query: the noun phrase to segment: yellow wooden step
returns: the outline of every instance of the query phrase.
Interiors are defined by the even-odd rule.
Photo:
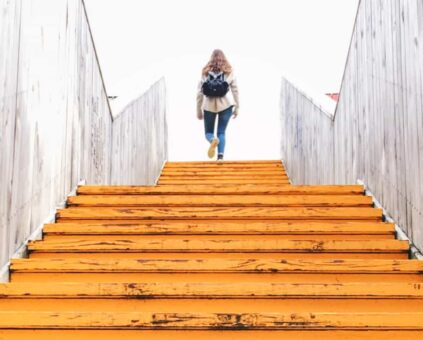
[[[214,172],[194,172],[173,172],[171,173],[165,172],[161,174],[160,179],[188,179],[192,180],[205,179],[243,179],[288,179],[288,176],[282,172],[269,172],[271,171],[263,172],[233,172],[221,172],[217,171],[213,173]]]
[[[156,219],[254,219],[265,220],[272,219],[295,220],[367,220],[380,221],[382,218],[382,209],[354,207],[355,208],[297,208],[263,207],[173,207],[153,208],[149,207],[141,208],[142,207],[120,208],[74,207],[58,210],[56,217],[59,220],[107,220]]]
[[[5,329],[27,328],[36,329],[123,329],[213,329],[217,330],[264,329],[268,330],[293,329],[313,329],[322,330],[326,329],[399,330],[412,330],[423,329],[423,313],[346,313],[323,313],[319,312],[299,313],[233,313],[229,311],[212,313],[185,313],[125,312],[66,312],[58,313],[54,311],[48,312],[27,312],[23,311],[18,314],[14,312],[0,311],[0,328]]]
[[[347,237],[349,235],[374,235],[378,236],[387,235],[393,238],[395,231],[395,224],[379,222],[356,222],[344,221],[304,222],[298,221],[294,222],[264,221],[252,221],[246,224],[245,222],[231,222],[219,223],[211,221],[186,222],[186,221],[171,220],[166,222],[158,221],[149,221],[142,223],[135,221],[131,224],[105,221],[101,222],[73,223],[62,223],[46,224],[43,230],[45,235],[160,235],[270,235],[289,235],[293,236],[298,235],[343,235]]]
[[[360,185],[330,186],[296,186],[264,185],[246,184],[230,186],[216,184],[214,185],[198,185],[192,186],[188,185],[164,186],[104,186],[86,185],[78,187],[77,191],[78,195],[147,195],[151,194],[155,195],[159,194],[168,195],[176,194],[181,195],[203,194],[242,195],[255,195],[259,194],[270,195],[363,195],[364,191],[364,187]]]
[[[53,252],[57,253],[64,252],[145,252],[205,252],[254,253],[291,253],[310,252],[319,253],[323,252],[336,253],[408,253],[409,247],[408,241],[394,240],[296,240],[285,239],[277,240],[272,239],[254,240],[235,240],[230,238],[224,239],[170,239],[150,238],[132,239],[116,237],[105,239],[99,237],[95,239],[59,239],[36,241],[29,242],[28,247],[29,251]]]
[[[234,282],[252,281],[257,282],[281,282],[288,283],[292,282],[315,283],[344,283],[348,282],[352,283],[357,282],[423,282],[423,276],[417,272],[411,273],[334,273],[324,272],[320,273],[316,272],[283,272],[279,273],[261,272],[197,272],[193,273],[181,272],[138,272],[134,271],[126,272],[121,271],[83,272],[68,272],[64,271],[48,272],[18,272],[11,272],[11,282],[48,282],[52,284],[60,282],[125,282],[156,283],[162,282],[173,283],[178,282],[182,283],[191,282],[195,282],[200,283],[205,282],[226,283],[230,284]],[[83,258],[87,261],[97,262],[97,260]]]
[[[103,297],[87,298],[82,296],[61,298],[57,297],[43,297],[33,298],[21,297],[0,299],[0,310],[13,311],[18,314],[22,311],[44,312],[54,310],[58,313],[73,311],[84,312],[101,312],[105,311],[122,312],[148,312],[152,311],[162,313],[189,313],[193,311],[200,313],[207,313],[219,311],[229,311],[233,313],[291,313],[320,312],[341,313],[347,311],[352,313],[403,312],[423,312],[422,299],[401,299],[335,298],[323,298],[305,297],[300,299],[294,298],[242,298],[191,297],[177,298],[163,297],[159,298],[139,297],[129,297],[113,299]]]
[[[229,185],[252,184],[266,184],[289,185],[290,183],[288,179],[276,179],[268,178],[270,179],[262,178],[252,179],[248,178],[234,179],[199,179],[187,178],[183,179],[163,178],[164,179],[159,178],[158,185],[188,185],[186,184],[193,185],[211,185],[215,184],[220,185]]]
[[[307,241],[311,240],[318,241],[371,241],[394,240],[395,236],[388,234],[331,234],[299,234],[295,235],[289,234],[206,234],[169,234],[165,235],[161,234],[127,234],[123,233],[111,234],[104,233],[98,234],[60,234],[44,233],[43,240],[48,241],[53,240],[60,241],[62,240],[66,242],[72,240],[111,240],[124,239],[132,241],[143,240],[155,240],[160,241],[165,238],[169,240],[220,240],[224,241],[229,239],[238,241],[242,240],[259,242],[263,240],[303,240]]]
[[[335,330],[327,329],[323,331],[307,330],[272,330],[268,331],[262,330],[247,330],[243,329],[241,334],[239,330],[211,330],[207,331],[191,330],[137,330],[133,329],[125,330],[92,330],[94,329],[83,330],[79,329],[75,330],[33,330],[17,329],[0,330],[0,337],[9,340],[19,340],[31,338],[31,340],[55,340],[59,339],[64,340],[97,340],[114,339],[137,340],[141,339],[146,340],[184,340],[191,339],[218,340],[230,340],[239,339],[241,335],[243,340],[255,340],[259,339],[274,340],[316,340],[323,336],[325,340],[388,340],[411,339],[423,339],[423,331],[416,330],[412,331],[404,330],[367,330],[363,331],[355,330]]]
[[[184,161],[169,161],[165,163],[165,168],[176,167],[174,168],[189,167],[230,167],[234,166],[245,167],[249,167],[256,168],[266,166],[274,166],[283,167],[282,161],[278,160],[244,160],[244,161],[241,160],[237,161],[224,161],[220,162],[212,161],[192,161],[188,162]]]
[[[215,274],[224,273],[325,273],[333,274],[338,273],[351,274],[355,273],[382,274],[386,273],[393,274],[419,274],[423,272],[423,261],[413,260],[312,260],[295,259],[291,260],[277,260],[267,259],[261,260],[253,259],[209,259],[167,260],[145,259],[86,260],[82,259],[12,259],[11,264],[11,272],[45,272],[49,273],[72,272],[80,273],[85,272],[93,273],[112,272],[169,273],[211,273]]]
[[[88,299],[103,298],[108,299],[131,298],[182,298],[226,298],[237,299],[241,298],[268,299],[304,299],[311,298],[364,299],[423,299],[423,283],[418,282],[400,283],[382,283],[366,282],[337,284],[305,283],[279,283],[243,282],[230,284],[220,283],[127,283],[88,283],[64,282],[53,284],[28,282],[30,283],[18,283],[0,284],[0,298],[79,298]]]
[[[223,184],[231,185],[248,184],[266,184],[275,185],[273,184],[280,185],[290,185],[289,180],[287,179],[268,179],[264,178],[256,179],[222,179],[200,179],[196,180],[188,179],[171,179],[164,178],[158,180],[158,185],[204,185]]]
[[[194,164],[205,165],[212,164],[210,165],[229,164],[275,164],[282,165],[282,161],[278,159],[273,159],[271,160],[226,160],[220,163],[218,163],[215,161],[168,161],[164,164],[167,166],[173,166],[189,164]]]
[[[213,206],[246,207],[267,207],[272,206],[289,207],[370,207],[373,203],[371,197],[362,195],[286,195],[288,196],[275,195],[188,195],[87,195],[68,197],[67,202],[69,206],[130,206],[164,206],[168,207],[175,206],[202,206],[209,207]]]
[[[287,177],[286,173],[280,169],[270,170],[263,169],[257,170],[245,170],[241,169],[234,171],[225,170],[221,169],[212,170],[208,169],[202,170],[198,169],[198,170],[172,169],[162,169],[161,177],[167,176],[166,177],[176,176],[207,177],[211,176],[212,177],[218,176],[217,177],[223,176],[230,177],[241,177],[245,176],[249,177],[268,176]]]

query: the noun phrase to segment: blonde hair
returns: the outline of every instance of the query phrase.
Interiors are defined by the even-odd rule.
[[[226,57],[222,50],[216,49],[213,52],[209,61],[206,65],[202,70],[202,75],[206,76],[210,71],[217,72],[223,71],[226,74],[230,74],[232,71],[232,67],[226,58]]]

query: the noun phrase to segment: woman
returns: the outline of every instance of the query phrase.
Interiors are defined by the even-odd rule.
[[[212,54],[210,60],[202,70],[202,78],[198,86],[197,101],[197,116],[200,120],[204,118],[205,134],[206,138],[210,144],[208,151],[209,158],[214,158],[216,147],[218,148],[218,153],[217,160],[223,160],[225,147],[225,133],[228,122],[231,117],[236,118],[238,114],[239,104],[237,83],[231,67],[224,54],[221,50],[215,49]],[[204,95],[204,84],[212,79],[219,79],[227,83],[229,92],[221,96]],[[215,125],[216,117],[218,117],[217,131],[217,135],[215,138]]]

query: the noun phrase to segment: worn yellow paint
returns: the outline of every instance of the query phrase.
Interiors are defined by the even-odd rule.
[[[165,222],[159,221],[147,221],[142,223],[135,221],[130,224],[109,221],[80,223],[62,223],[46,224],[44,227],[44,235],[169,235],[243,235],[247,237],[251,235],[279,235],[296,236],[301,235],[315,237],[319,235],[349,237],[352,235],[357,236],[368,237],[372,235],[381,238],[385,235],[393,238],[395,229],[393,224],[389,223],[360,221],[356,222],[345,221],[303,222],[260,221],[240,222],[231,222],[219,223],[212,221],[188,221],[170,220]]]
[[[59,209],[57,213],[57,219],[61,221],[66,219],[73,220],[95,220],[102,219],[106,220],[145,219],[226,219],[248,219],[266,220],[270,219],[291,220],[301,220],[305,219],[314,220],[372,220],[377,221],[382,219],[382,209],[361,207],[345,208],[335,208],[331,207],[327,208],[318,207],[302,208],[295,207],[291,208],[281,207],[121,207],[72,207],[65,209]]]
[[[298,299],[317,298],[334,298],[341,299],[345,298],[390,299],[423,299],[423,283],[383,283],[364,282],[339,284],[303,283],[279,283],[241,282],[236,284],[220,283],[101,283],[75,283],[63,282],[53,285],[46,283],[26,283],[0,284],[0,297],[29,298],[100,298],[113,299],[130,297],[149,298],[192,298],[201,297],[206,298],[210,297],[217,298],[256,298],[273,299],[294,298]]]
[[[373,203],[371,197],[360,195],[287,195],[285,196],[277,195],[186,195],[83,195],[79,196],[68,197],[68,206],[91,206],[102,207],[113,206],[117,207],[138,206],[189,206],[191,207],[200,206],[213,207],[211,206],[248,207],[267,207],[272,206],[291,207],[370,207]]]
[[[232,259],[201,259],[197,260],[191,259],[166,260],[144,259],[87,260],[81,259],[14,259],[11,263],[12,272],[22,271],[29,272],[168,272],[193,273],[197,272],[236,273],[361,273],[375,274],[380,273],[402,274],[409,273],[419,274],[423,271],[423,261],[413,260],[338,260],[334,259],[320,260],[302,259],[281,260],[263,259],[259,260],[253,259],[236,259],[236,253]]]
[[[249,329],[335,329],[382,329],[386,330],[405,329],[412,330],[423,329],[423,313],[340,313],[233,313],[229,312],[221,313],[176,313],[132,312],[62,312],[58,314],[54,312],[27,312],[23,311],[18,314],[11,312],[0,312],[0,328],[30,328],[73,329],[77,328],[88,329],[123,329],[127,328],[136,329]]]
[[[11,284],[0,284],[0,336],[17,339],[29,330],[33,339],[68,338],[70,334],[81,339],[112,338],[118,336],[175,340],[197,338],[202,334],[204,339],[253,338],[315,339],[324,333],[325,339],[401,339],[404,335],[423,336],[423,261],[408,260],[408,242],[395,240],[394,225],[382,222],[382,211],[371,207],[371,199],[363,195],[363,186],[294,186],[287,184],[258,184],[259,181],[273,181],[272,176],[279,170],[278,178],[286,179],[281,162],[258,162],[188,163],[167,163],[162,181],[176,181],[181,184],[150,187],[122,186],[83,186],[78,188],[79,195],[68,200],[69,208],[58,210],[57,223],[45,225],[43,240],[28,243],[29,259],[16,259],[11,261]],[[218,180],[227,184],[192,184]]]
[[[228,195],[232,194],[251,195],[262,194],[266,195],[271,194],[284,195],[288,195],[292,194],[297,195],[343,195],[354,194],[361,195],[365,192],[363,186],[359,185],[331,186],[327,185],[319,186],[301,186],[289,185],[289,186],[254,184],[224,185],[219,184],[207,185],[199,185],[191,186],[187,183],[183,185],[172,186],[170,185],[162,186],[104,186],[86,185],[78,187],[77,192],[80,195],[101,195],[116,194],[114,195],[157,194],[167,195],[174,194],[184,195],[199,194],[219,194]]]

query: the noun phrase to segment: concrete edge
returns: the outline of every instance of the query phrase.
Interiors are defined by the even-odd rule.
[[[63,209],[66,205],[67,198],[72,196],[76,196],[77,189],[80,185],[84,185],[86,181],[82,180],[76,185],[66,197],[66,199],[58,204],[56,206],[50,213],[46,219],[36,228],[26,240],[24,244],[20,247],[15,252],[11,257],[11,259],[21,258],[25,258],[28,254],[27,249],[27,245],[29,241],[36,240],[41,240],[42,238],[44,225],[50,223],[54,223],[56,218],[56,213],[57,209]],[[10,282],[10,260],[0,270],[0,282]]]
[[[288,178],[288,181],[290,185],[294,185],[293,184],[289,175],[287,168],[286,168],[284,160],[281,157],[281,160],[280,160],[283,167]]]
[[[156,178],[154,182],[154,186],[157,186],[158,184],[158,182],[165,166],[168,161],[166,158],[163,162],[162,166],[161,167],[161,171],[160,169],[159,173]]]
[[[365,195],[372,197],[373,202],[375,207],[382,209],[383,213],[384,221],[395,224],[395,231],[397,240],[405,240],[409,242],[410,248],[409,253],[410,251],[410,258],[419,260],[423,260],[423,255],[421,251],[415,246],[411,240],[384,208],[376,198],[373,193],[369,190],[366,184],[361,180],[357,180],[357,183],[363,186],[365,191]]]

